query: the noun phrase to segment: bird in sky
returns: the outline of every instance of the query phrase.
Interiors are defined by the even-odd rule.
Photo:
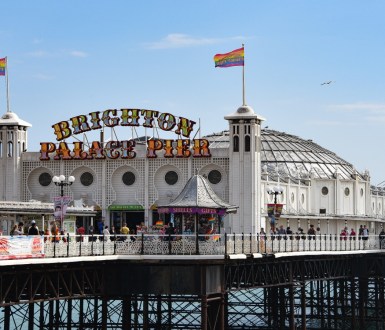
[[[321,85],[328,85],[332,83],[333,82],[335,81],[330,81],[332,80],[321,83]]]

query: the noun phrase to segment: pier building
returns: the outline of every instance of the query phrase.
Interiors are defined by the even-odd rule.
[[[0,225],[3,233],[8,235],[12,224],[21,221],[27,223],[35,218],[41,228],[54,219],[53,210],[53,201],[59,190],[51,180],[55,175],[75,176],[74,184],[63,187],[64,193],[70,200],[66,217],[74,223],[88,228],[97,226],[99,222],[120,228],[124,222],[132,229],[139,225],[151,226],[160,220],[165,224],[173,220],[173,216],[158,213],[158,205],[166,205],[174,200],[194,174],[199,174],[207,178],[213,191],[224,201],[237,207],[237,212],[222,217],[219,226],[222,233],[259,233],[262,226],[267,232],[271,226],[290,226],[294,232],[299,228],[306,230],[312,225],[323,234],[335,234],[345,227],[358,229],[360,225],[366,225],[372,235],[379,233],[385,220],[385,188],[373,186],[368,171],[360,172],[352,164],[313,141],[291,134],[261,127],[265,119],[248,106],[241,106],[234,113],[222,116],[226,130],[190,140],[190,133],[196,129],[192,120],[166,113],[141,109],[106,110],[102,113],[94,112],[86,116],[74,114],[70,119],[52,125],[54,142],[41,141],[40,150],[29,150],[28,145],[28,129],[31,125],[17,116],[15,112],[6,112],[0,120]],[[154,130],[171,132],[177,134],[177,139],[156,138],[152,135],[133,136],[129,139],[116,137],[104,140],[104,127],[113,129],[117,126],[124,130],[135,129],[139,126]],[[68,142],[71,135],[80,134],[87,135],[88,131],[100,129],[100,141]],[[47,206],[37,213],[30,210],[30,204]],[[8,207],[10,202],[17,206],[13,208]]]

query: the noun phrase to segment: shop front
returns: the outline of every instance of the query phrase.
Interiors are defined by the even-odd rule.
[[[111,226],[115,226],[115,232],[120,234],[120,229],[125,222],[130,231],[130,233],[135,234],[138,226],[140,226],[144,223],[145,215],[144,209],[142,205],[122,205],[114,204],[109,206],[110,217],[111,221]]]

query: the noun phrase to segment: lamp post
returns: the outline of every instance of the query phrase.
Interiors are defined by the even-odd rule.
[[[65,182],[66,178],[64,175],[59,175],[61,176],[54,176],[52,179],[53,183],[57,186],[60,186],[61,190],[61,195],[59,196],[63,197],[64,195],[64,186],[69,186],[73,184],[75,180],[75,177],[73,176],[69,176],[68,178],[68,182]]]
[[[74,183],[75,179],[75,177],[73,176],[69,176],[68,178],[68,182],[64,182],[66,181],[66,177],[63,175],[59,175],[61,176],[54,176],[52,179],[52,181],[55,185],[60,187],[60,226],[62,229],[63,221],[63,206],[64,187],[66,186],[70,186]],[[56,211],[54,214],[56,219],[57,216]],[[57,206],[55,202],[55,209],[56,207]]]
[[[270,187],[266,189],[267,193],[270,195],[274,195],[274,208],[272,216],[270,218],[271,229],[274,230],[275,230],[275,217],[276,213],[277,197],[278,195],[283,194],[283,188],[280,186],[273,186],[275,187]]]

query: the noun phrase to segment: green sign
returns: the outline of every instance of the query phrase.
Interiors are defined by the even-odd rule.
[[[144,209],[142,205],[118,205],[112,204],[114,205],[110,205],[108,209],[112,211],[143,211]]]

